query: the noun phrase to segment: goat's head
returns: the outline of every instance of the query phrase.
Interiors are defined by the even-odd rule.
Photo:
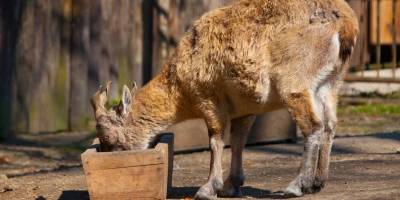
[[[101,151],[113,151],[133,149],[132,144],[127,145],[127,133],[129,133],[129,125],[131,105],[131,101],[136,91],[136,84],[131,92],[125,84],[123,90],[122,97],[120,103],[116,105],[108,110],[105,107],[106,102],[107,102],[110,89],[111,82],[109,82],[105,90],[103,92],[101,85],[100,87],[90,100],[91,105],[92,105],[97,123],[96,126],[97,133],[100,141]]]

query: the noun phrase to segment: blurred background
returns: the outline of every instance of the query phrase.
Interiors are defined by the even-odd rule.
[[[89,100],[99,86],[113,80],[108,106],[118,103],[123,84],[131,87],[134,81],[140,88],[160,71],[162,64],[174,51],[188,28],[204,13],[235,2],[235,0],[0,0],[0,199],[89,199],[80,155],[96,137],[94,116]],[[338,127],[333,148],[332,170],[336,178],[330,179],[329,193],[324,193],[331,199],[366,199],[364,190],[374,195],[379,191],[383,196],[371,196],[371,199],[397,199],[398,195],[400,140],[400,46],[400,0],[348,0],[349,4],[354,10],[358,18],[361,31],[350,68],[340,92],[338,112]],[[297,170],[297,164],[288,164],[288,159],[300,163],[303,146],[299,131],[285,108],[257,117],[250,133],[245,154],[246,159],[244,165],[248,179],[247,184],[254,187],[245,187],[244,193],[256,198],[265,198],[284,188]],[[176,197],[183,198],[193,196],[209,172],[209,152],[175,155],[173,186]],[[207,128],[202,120],[192,120],[172,127],[168,130],[175,134],[175,151],[186,152],[208,148]],[[229,151],[224,150],[224,165],[227,170]],[[281,143],[274,145],[254,145],[252,144]],[[229,135],[225,135],[225,145],[229,140]],[[281,144],[289,142],[298,144]]]
[[[120,93],[124,84],[131,86],[135,80],[139,87],[147,83],[160,69],[163,63],[174,51],[185,32],[203,13],[234,2],[236,0],[13,0],[0,2],[0,95],[0,139],[6,140],[22,134],[34,136],[46,133],[94,131],[93,113],[89,100],[99,86],[109,81],[114,82],[111,92],[111,104],[118,102]],[[339,132],[348,133],[372,133],[399,130],[398,126],[400,111],[400,73],[399,69],[400,51],[397,50],[400,43],[400,1],[392,0],[352,0],[347,1],[355,11],[359,19],[361,33],[356,46],[351,68],[341,92],[341,106],[339,110],[339,119],[342,126]],[[375,130],[378,126],[385,129]]]

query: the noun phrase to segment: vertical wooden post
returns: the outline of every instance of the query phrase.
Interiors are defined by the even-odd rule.
[[[32,73],[34,70],[34,66],[37,66],[38,55],[42,55],[41,52],[43,43],[41,36],[44,34],[39,34],[33,39],[30,37],[38,32],[34,32],[41,29],[41,25],[40,20],[36,20],[35,16],[40,15],[40,12],[35,12],[36,7],[40,8],[40,5],[36,6],[36,1],[20,1],[19,3],[24,2],[24,11],[21,10],[20,21],[12,21],[19,23],[18,34],[16,37],[15,58],[15,71],[13,84],[17,88],[13,92],[15,96],[13,96],[12,119],[14,121],[12,129],[17,132],[23,132],[28,133],[30,126],[30,102],[32,101],[32,97],[30,91],[32,91],[34,87],[31,80],[37,77],[37,75]],[[27,72],[31,74],[29,78],[25,77]]]
[[[364,77],[364,46],[365,48],[364,43],[365,43],[364,40],[365,35],[364,30],[365,17],[364,16],[364,0],[361,0],[360,5],[361,8],[360,13],[360,20],[359,24],[360,28],[360,57],[359,70],[361,70],[361,77]]]
[[[152,36],[152,40],[150,45],[152,45],[152,51],[151,55],[152,61],[150,76],[151,76],[150,79],[156,75],[159,68],[158,64],[159,64],[160,55],[159,50],[159,40],[160,40],[158,30],[159,19],[158,15],[159,15],[158,9],[157,0],[150,0],[153,1],[151,12],[152,16],[152,27],[151,32]]]
[[[60,26],[60,21],[59,14],[61,10],[61,6],[60,1],[46,0],[41,1],[35,1],[35,24],[33,28],[35,37],[40,38],[35,44],[35,51],[40,52],[32,66],[32,79],[33,86],[28,94],[32,95],[29,105],[30,123],[29,132],[34,133],[58,131],[67,129],[67,119],[66,82],[67,82],[65,73],[67,70],[65,65],[61,64],[60,59],[61,35]]]
[[[377,78],[380,78],[381,58],[381,51],[380,34],[380,24],[381,6],[381,0],[377,0],[377,24],[376,33],[377,37],[376,52],[376,60],[377,74]]]
[[[70,85],[71,77],[71,53],[72,31],[72,6],[73,0],[62,0],[61,3],[62,10],[61,27],[61,40],[60,61],[60,65],[64,67],[64,73],[65,78],[64,82],[65,86],[65,90],[64,94],[66,110],[65,119],[64,123],[66,123],[68,130],[71,130],[70,117],[70,97],[71,83]]]
[[[179,1],[181,0],[170,0],[169,9],[169,14],[168,18],[169,26],[169,32],[168,47],[168,51],[169,55],[173,54],[175,51],[177,47],[177,45],[181,37],[180,28],[180,11],[179,6],[181,2]]]
[[[145,84],[149,81],[150,81],[152,73],[153,57],[153,12],[154,0],[143,0],[142,3],[142,16],[143,44],[143,50],[142,54],[143,68],[143,84]]]
[[[109,6],[108,11],[108,15],[109,19],[108,20],[109,38],[110,60],[110,70],[109,74],[108,81],[112,81],[113,83],[110,90],[109,99],[120,99],[119,92],[120,92],[119,88],[121,87],[120,82],[120,68],[119,70],[120,64],[119,55],[121,52],[121,40],[122,38],[120,34],[119,26],[121,22],[120,19],[121,8],[122,4],[121,0],[112,0],[114,1],[105,0],[104,3]]]
[[[169,10],[170,0],[155,0],[155,4],[153,24],[153,36],[154,34],[153,43],[153,53],[154,59],[153,57],[152,77],[159,73],[161,69],[163,64],[168,57],[169,53],[169,49],[168,47],[170,35],[169,37]]]
[[[131,51],[131,56],[133,59],[132,63],[133,67],[133,81],[135,81],[138,87],[142,87],[144,83],[143,78],[143,56],[142,58],[143,50],[143,28],[142,11],[141,6],[145,0],[136,0],[131,2],[131,6],[132,18],[131,23],[133,23],[132,41],[131,42],[133,43]]]
[[[132,70],[132,78],[131,82],[124,84],[130,84],[127,86],[132,87],[133,82],[136,82],[137,86],[140,87],[143,85],[142,70],[142,43],[143,33],[142,29],[141,8],[142,0],[137,0],[133,1],[130,1],[129,7],[129,26],[130,28],[128,38],[129,43],[127,55],[128,55],[128,65]]]
[[[392,62],[393,78],[396,78],[396,64],[397,66],[396,57],[396,23],[396,0],[393,0],[392,13]]]
[[[104,73],[105,69],[105,67],[108,63],[104,62],[102,52],[101,33],[103,29],[102,26],[102,14],[101,1],[90,1],[90,15],[89,19],[90,23],[90,52],[88,55],[88,94],[94,94],[100,85],[105,84],[100,81],[100,77],[99,73]]]
[[[0,140],[9,140],[13,136],[12,131],[15,121],[12,117],[16,114],[13,112],[13,108],[16,107],[16,96],[13,87],[15,83],[16,62],[18,37],[20,29],[21,11],[24,5],[21,1],[17,0],[15,1],[0,1],[0,93],[2,94],[2,98],[0,98]]]
[[[83,129],[88,116],[88,100],[89,98],[87,90],[88,68],[88,62],[87,58],[89,49],[89,0],[73,0],[72,7],[72,25],[71,57],[70,88],[69,97],[69,117],[68,130],[76,130]]]

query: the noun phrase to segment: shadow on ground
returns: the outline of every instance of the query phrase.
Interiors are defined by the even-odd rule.
[[[283,193],[282,191],[276,192],[272,192],[268,190],[264,190],[247,186],[243,187],[242,188],[243,197],[257,198],[270,199],[280,199],[284,198]],[[171,191],[172,195],[168,196],[168,199],[181,199],[190,198],[194,197],[199,188],[200,187],[173,187]],[[87,190],[65,190],[67,191],[63,191],[61,195],[58,199],[59,200],[90,200],[89,195]],[[35,199],[38,200],[42,200],[47,199],[41,196],[40,196]]]
[[[5,174],[9,177],[25,176],[26,175],[36,173],[46,173],[73,167],[81,166],[81,160],[80,155],[88,146],[92,142],[94,137],[96,137],[94,133],[86,132],[58,132],[54,133],[44,133],[36,135],[21,134],[17,134],[6,143],[0,143],[0,174]]]
[[[9,145],[15,145],[35,147],[61,147],[70,146],[79,148],[83,148],[87,147],[96,136],[96,133],[92,132],[44,132],[46,133],[34,134],[16,134],[11,136],[7,141],[2,143]]]
[[[89,195],[87,190],[65,190],[67,191],[63,191],[61,195],[58,199],[59,200],[90,200]]]
[[[396,153],[396,148],[400,146],[400,132],[394,132],[392,133],[378,133],[363,135],[340,135],[335,137],[332,149],[332,153],[341,154],[367,153]],[[301,137],[299,137],[296,144],[292,144],[287,146],[283,146],[278,144],[274,144],[259,146],[250,146],[246,148],[250,151],[259,152],[297,156],[301,156],[303,151],[303,141]],[[363,141],[375,141],[377,144],[377,146],[369,146],[372,148],[367,148],[362,145]],[[386,141],[387,146],[383,150],[378,143],[383,140],[387,140]],[[354,142],[346,142],[346,144],[341,144],[343,139],[349,140]],[[356,143],[362,143],[357,145]]]
[[[243,186],[245,187],[241,187],[242,193],[242,197],[251,198],[273,199],[280,199],[284,198],[283,193],[283,191],[273,192],[269,190],[265,190],[257,188],[254,188],[250,186]],[[178,199],[193,198],[200,187],[173,187],[171,191],[171,195],[167,197],[170,199]]]

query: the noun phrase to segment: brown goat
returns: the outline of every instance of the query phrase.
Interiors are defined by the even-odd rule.
[[[344,0],[242,0],[231,5],[205,14],[198,20],[181,41],[176,52],[163,67],[160,73],[140,90],[130,90],[124,85],[121,103],[108,111],[103,107],[107,100],[108,85],[105,91],[96,93],[91,100],[97,122],[97,129],[103,151],[146,149],[156,135],[171,125],[188,119],[203,118],[208,128],[211,153],[211,168],[207,183],[200,188],[196,195],[196,199],[215,199],[217,194],[224,197],[232,197],[240,195],[240,188],[243,184],[242,151],[255,114],[262,113],[286,107],[301,129],[304,140],[304,151],[298,175],[284,191],[287,196],[300,196],[304,193],[317,192],[322,188],[327,177],[332,141],[336,127],[336,110],[338,89],[348,68],[358,32],[358,23],[354,13]],[[229,133],[232,150],[231,167],[227,179],[223,182],[221,164],[221,156],[224,145],[221,135]]]

